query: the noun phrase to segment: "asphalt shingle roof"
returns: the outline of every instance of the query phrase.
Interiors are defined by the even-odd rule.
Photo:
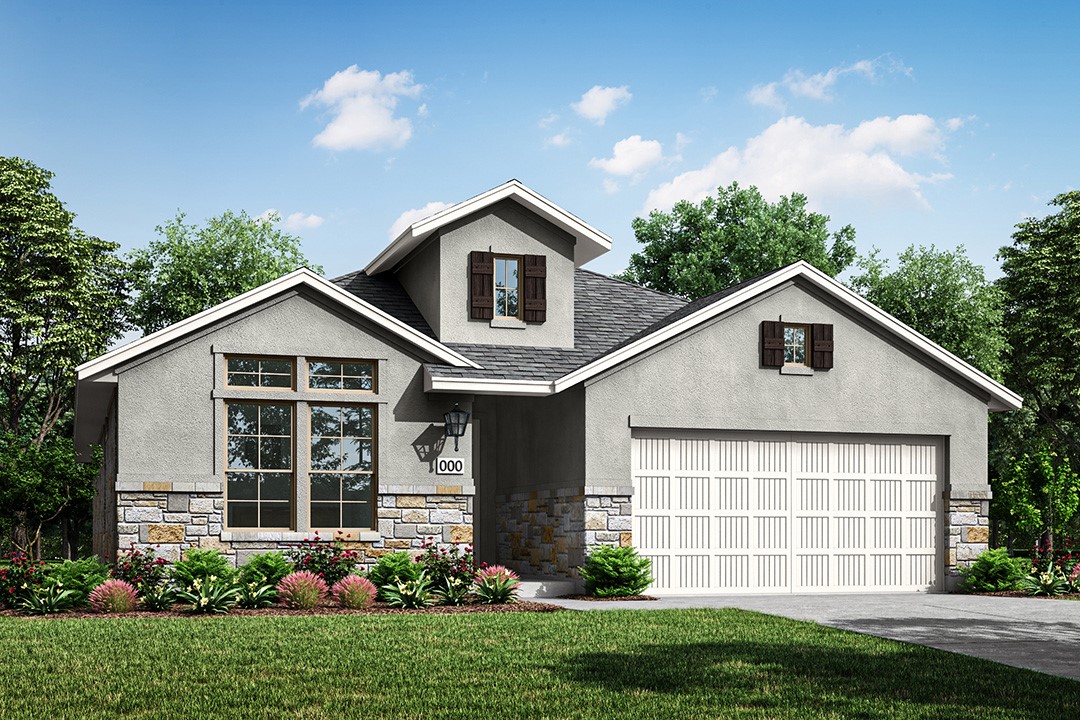
[[[368,276],[362,269],[333,279],[332,282],[430,338],[437,339],[430,326],[399,282],[390,272],[374,276]]]

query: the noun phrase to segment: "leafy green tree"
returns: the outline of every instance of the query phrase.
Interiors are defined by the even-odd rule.
[[[682,200],[668,213],[654,210],[647,218],[636,218],[632,224],[637,239],[645,248],[631,256],[628,268],[618,277],[644,286],[690,299],[706,296],[737,283],[800,260],[804,260],[833,277],[849,266],[855,257],[855,231],[850,224],[830,235],[827,226],[830,217],[806,210],[807,198],[798,192],[772,203],[765,201],[756,187],[742,188],[734,181],[728,188],[720,187],[716,197],[708,197],[698,204]]]
[[[238,214],[226,210],[222,215],[209,219],[204,227],[185,222],[185,213],[156,228],[159,238],[151,241],[146,249],[138,249],[129,254],[137,294],[132,303],[133,324],[145,333],[154,332],[304,266],[321,273],[322,269],[308,261],[300,250],[300,239],[273,227],[278,218],[275,213],[266,218],[252,218],[242,211]]]
[[[896,269],[892,270],[876,248],[856,262],[862,273],[852,277],[849,284],[854,290],[901,321],[997,380],[1003,377],[1003,355],[1006,345],[1003,323],[1003,292],[985,278],[984,269],[969,259],[962,245],[954,251],[939,250],[932,246],[907,247],[899,256]]]
[[[1001,248],[999,255],[1004,275],[998,282],[1005,295],[1005,324],[1010,348],[1006,356],[1006,384],[1024,396],[1027,412],[1013,421],[1022,425],[1010,434],[1027,443],[1028,448],[1015,448],[1017,457],[1043,441],[1067,454],[1075,465],[1080,456],[1077,428],[1080,421],[1080,243],[1080,190],[1056,196],[1050,204],[1060,208],[1059,212],[1040,219],[1030,218],[1018,224],[1013,235],[1013,245]]]
[[[39,445],[65,414],[71,410],[75,366],[102,353],[126,328],[125,310],[128,267],[115,253],[119,246],[88,235],[74,226],[74,217],[51,192],[50,183],[53,174],[19,158],[0,158],[0,430]]]
[[[1049,552],[1053,554],[1054,538],[1066,535],[1080,507],[1080,477],[1072,469],[1069,459],[1061,456],[1044,444],[1035,450],[1018,458],[1012,458],[995,483],[994,497],[1011,528],[1019,532],[1037,535],[1043,539]]]
[[[52,173],[17,157],[0,157],[0,431],[4,438],[0,452],[0,506],[11,521],[12,538],[19,547],[30,548],[40,536],[41,523],[87,513],[88,505],[76,501],[92,491],[92,468],[85,472],[76,464],[70,445],[53,437],[71,417],[76,365],[103,352],[126,328],[127,265],[115,255],[118,245],[88,235],[73,225],[75,217],[51,191]],[[59,478],[45,463],[64,469],[66,478]],[[66,489],[57,491],[55,483],[61,481]]]
[[[0,486],[0,514],[18,517],[23,530],[12,539],[14,547],[34,557],[45,526],[69,516],[84,517],[90,513],[94,489],[94,481],[100,461],[97,455],[93,463],[81,463],[77,461],[72,439],[51,435],[39,443],[29,443],[13,434],[0,438],[0,465],[4,479]]]

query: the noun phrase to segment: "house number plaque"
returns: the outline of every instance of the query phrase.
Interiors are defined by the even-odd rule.
[[[464,475],[464,461],[460,458],[448,458],[438,457],[436,464],[436,475]]]

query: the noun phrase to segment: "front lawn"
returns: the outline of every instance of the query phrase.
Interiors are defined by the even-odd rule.
[[[925,648],[738,610],[672,610],[453,615],[52,619],[0,618],[0,718],[417,718],[808,718],[1080,718],[1080,683]]]

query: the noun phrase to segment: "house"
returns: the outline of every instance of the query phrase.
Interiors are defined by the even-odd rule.
[[[412,224],[363,269],[331,281],[302,269],[86,363],[78,369],[76,443],[83,454],[96,444],[105,449],[95,508],[94,551],[108,556],[129,543],[151,544],[171,558],[190,546],[218,548],[235,559],[340,531],[369,560],[386,551],[416,548],[428,536],[445,543],[474,543],[478,559],[506,564],[529,578],[571,578],[590,546],[632,544],[653,561],[656,593],[944,590],[955,584],[957,566],[988,547],[987,412],[1018,409],[1022,398],[802,261],[690,303],[583,269],[611,247],[610,238],[515,180]],[[455,407],[471,414],[460,438],[447,438],[443,416]]]

